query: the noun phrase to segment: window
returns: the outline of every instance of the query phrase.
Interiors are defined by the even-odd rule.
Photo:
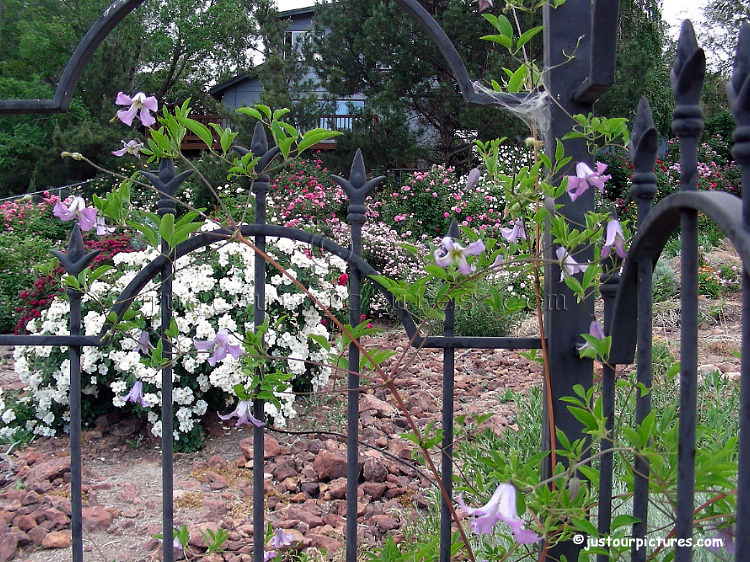
[[[325,114],[320,117],[320,127],[335,130],[351,130],[355,116],[353,114],[364,108],[364,100],[336,100],[334,113],[333,115]],[[329,108],[334,104],[327,105]]]
[[[286,31],[284,39],[284,54],[287,56],[293,53],[300,56],[302,52],[302,46],[306,39],[307,31]]]

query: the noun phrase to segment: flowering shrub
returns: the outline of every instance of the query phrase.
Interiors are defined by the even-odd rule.
[[[232,345],[242,344],[237,334],[253,330],[253,250],[241,244],[216,244],[193,261],[188,256],[177,260],[174,282],[176,335],[174,372],[175,436],[179,450],[193,449],[201,443],[200,419],[209,412],[227,412],[233,401],[233,386],[247,383],[249,376],[241,360],[229,354],[210,367],[210,353],[198,352],[194,340],[214,340],[220,330],[225,330]],[[156,347],[160,313],[154,285],[151,281],[131,308],[138,312],[126,333],[117,333],[108,348],[85,347],[82,353],[83,420],[101,413],[102,406],[131,409],[135,415],[148,419],[153,435],[161,435],[161,377],[157,367],[144,351]],[[331,370],[305,362],[325,362],[328,354],[309,335],[329,336],[314,305],[285,277],[271,269],[266,280],[266,305],[270,323],[265,337],[270,357],[267,369],[287,372],[294,376],[294,382],[276,393],[281,407],[267,401],[264,411],[280,427],[294,415],[292,386],[319,388],[327,383]],[[20,407],[33,410],[32,419],[15,418],[11,412],[3,415],[10,420],[0,431],[2,438],[23,430],[38,435],[57,435],[65,426],[68,416],[69,368],[66,349],[16,346],[15,370],[28,391],[19,401]],[[305,245],[288,240],[269,240],[269,252],[326,305],[341,310],[348,290],[337,282],[346,267],[341,258],[315,259]],[[83,300],[83,333],[97,335],[105,322],[106,311],[101,305],[109,306],[141,269],[159,254],[154,249],[114,255],[115,270],[93,283]],[[33,334],[67,334],[69,302],[59,295],[39,319],[31,320],[26,328]],[[125,399],[136,383],[141,383],[139,401]]]

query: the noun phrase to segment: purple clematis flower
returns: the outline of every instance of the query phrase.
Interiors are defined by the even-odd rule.
[[[512,484],[504,483],[499,485],[487,504],[480,508],[468,508],[459,494],[457,498],[457,503],[468,515],[476,517],[471,523],[473,529],[476,534],[491,534],[495,525],[500,521],[507,523],[510,527],[518,544],[533,544],[542,539],[532,531],[524,528],[524,520],[519,517],[516,511],[516,489]]]
[[[714,552],[721,552],[722,548],[727,553],[731,555],[735,555],[736,549],[734,542],[734,528],[732,527],[717,529],[714,538],[722,540],[723,547],[711,545],[706,546],[707,549]]]
[[[139,153],[144,146],[142,142],[141,142],[134,139],[127,142],[121,141],[123,145],[122,149],[110,152],[114,155],[120,157],[126,154],[131,154],[139,158],[140,158]]]
[[[590,323],[589,335],[599,340],[604,340],[605,336],[603,329],[601,325],[598,321],[594,320]],[[577,348],[580,350],[578,351],[592,347],[590,343],[586,342]]]
[[[219,418],[225,421],[234,417],[238,418],[236,425],[238,426],[251,423],[257,427],[263,427],[264,423],[259,420],[252,415],[252,404],[250,400],[241,400],[238,404],[235,410],[229,414],[226,415],[218,414]]]
[[[154,347],[150,343],[149,333],[147,331],[143,330],[140,335],[138,340],[138,344],[136,350],[145,355],[150,355],[150,350]]]
[[[466,186],[466,190],[468,191],[474,188],[477,184],[480,178],[481,174],[479,168],[473,168],[469,173],[467,177]]]
[[[501,234],[507,241],[511,243],[516,243],[520,237],[520,239],[526,239],[526,235],[523,224],[522,220],[516,220],[512,228],[500,227]]]
[[[556,250],[556,254],[561,263],[562,270],[560,280],[563,281],[566,274],[569,275],[573,275],[579,272],[585,272],[589,264],[580,264],[573,259],[573,257],[563,248],[561,247]]]
[[[141,381],[136,381],[131,388],[128,394],[124,398],[125,402],[133,402],[145,408],[150,407],[148,403],[143,398],[143,385]]]
[[[482,11],[488,8],[493,6],[493,0],[476,0],[474,1],[478,1],[479,7],[479,11]]]
[[[438,248],[434,253],[434,257],[437,265],[446,269],[452,263],[456,263],[459,271],[466,276],[476,269],[467,263],[466,257],[478,255],[484,251],[485,247],[482,241],[478,240],[471,243],[465,248],[455,241],[450,237],[446,237],[442,239],[442,248]]]
[[[264,551],[264,559],[263,557],[264,562],[268,562],[272,560],[277,556],[277,552],[274,550],[270,550],[272,551]]]
[[[576,176],[567,176],[568,180],[567,190],[573,202],[581,195],[587,191],[592,186],[596,187],[602,194],[604,188],[604,184],[607,180],[611,179],[611,175],[603,175],[608,166],[600,162],[596,162],[596,171],[592,170],[588,165],[583,162],[579,162],[576,167]]]
[[[268,545],[274,548],[279,548],[291,545],[292,541],[293,535],[285,533],[282,529],[278,528],[275,532],[273,536],[268,542]]]
[[[622,259],[627,258],[627,252],[624,248],[624,244],[625,240],[622,228],[618,219],[611,219],[608,223],[606,229],[606,234],[605,245],[602,249],[601,253],[601,257],[604,258],[608,257],[613,245],[614,245],[617,255]]]
[[[130,106],[127,110],[124,109],[117,112],[117,118],[130,127],[137,113],[141,121],[144,126],[149,127],[156,123],[156,119],[149,113],[158,111],[158,102],[154,96],[147,97],[142,91],[135,94],[132,98],[122,92],[119,92],[115,102],[117,105]]]
[[[96,230],[96,234],[100,236],[112,234],[116,229],[115,227],[106,226],[104,218],[100,216],[96,218],[95,226]]]
[[[81,231],[87,231],[96,228],[97,224],[97,210],[92,207],[86,208],[84,198],[75,195],[70,201],[70,203],[67,207],[62,201],[57,202],[53,209],[53,214],[63,221],[69,221],[77,218]]]
[[[217,334],[214,340],[200,341],[202,340],[194,340],[193,343],[197,350],[202,351],[209,351],[213,350],[213,354],[208,360],[209,366],[215,366],[217,362],[225,359],[228,354],[237,359],[244,353],[240,345],[230,345],[228,342],[228,335],[226,329],[220,329]]]

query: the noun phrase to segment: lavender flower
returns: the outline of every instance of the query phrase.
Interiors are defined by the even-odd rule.
[[[613,245],[614,245],[617,255],[622,259],[627,258],[627,252],[624,248],[624,244],[625,240],[622,228],[618,219],[611,219],[608,223],[606,229],[606,234],[605,245],[602,249],[601,253],[601,257],[604,258],[608,257]]]
[[[241,400],[238,404],[235,410],[229,414],[226,415],[218,414],[219,418],[226,421],[234,417],[238,418],[236,425],[238,426],[251,423],[257,427],[263,427],[264,423],[259,420],[252,415],[252,404],[250,400]]]
[[[86,208],[84,198],[75,195],[71,200],[67,207],[62,201],[57,202],[53,209],[53,214],[61,220],[66,221],[77,219],[81,231],[87,231],[95,228],[97,224],[97,210],[92,207]]]
[[[587,191],[592,186],[596,187],[602,194],[604,188],[604,184],[607,180],[611,179],[611,175],[603,175],[608,166],[600,162],[596,162],[596,171],[593,171],[588,165],[583,162],[579,162],[576,167],[576,176],[567,176],[568,180],[567,190],[573,202],[581,195]]]
[[[589,264],[580,264],[574,260],[574,259],[564,248],[560,247],[556,250],[556,254],[561,263],[560,265],[562,270],[560,280],[563,281],[566,274],[569,275],[573,275],[579,272],[585,272]]]
[[[149,403],[143,399],[143,385],[141,381],[136,381],[131,388],[128,394],[123,398],[125,402],[133,402],[145,408],[150,407]]]
[[[149,338],[149,334],[147,331],[143,330],[140,335],[138,340],[138,344],[136,350],[145,355],[149,355],[152,348]]]
[[[478,1],[479,7],[479,11],[483,11],[489,7],[493,7],[493,0],[476,0],[474,1]]]
[[[291,545],[292,541],[293,535],[285,533],[282,529],[278,528],[275,532],[273,536],[268,542],[268,545],[274,548],[279,548]]]
[[[149,113],[158,111],[158,104],[156,98],[152,96],[148,97],[142,92],[136,93],[132,98],[122,92],[119,92],[115,102],[117,105],[130,106],[127,110],[124,109],[117,112],[117,118],[121,120],[125,125],[131,126],[134,118],[138,114],[141,121],[144,126],[149,127],[156,123],[156,119]]]
[[[452,263],[456,263],[459,271],[466,276],[476,269],[467,263],[466,257],[478,255],[486,249],[481,239],[471,243],[465,248],[455,241],[450,237],[446,237],[442,239],[442,248],[438,248],[434,253],[434,257],[437,265],[446,269]]]
[[[542,539],[532,531],[524,528],[524,520],[519,517],[516,511],[516,489],[512,484],[504,483],[499,485],[487,504],[481,508],[468,508],[459,494],[457,498],[457,503],[467,514],[477,518],[471,521],[472,528],[476,534],[491,534],[495,525],[500,521],[507,523],[510,527],[518,544],[533,544]]]
[[[134,139],[127,142],[121,141],[124,146],[120,149],[115,151],[111,151],[112,154],[116,156],[121,157],[127,154],[131,154],[139,158],[140,158],[139,153],[144,146],[140,141]]]
[[[268,562],[272,560],[277,556],[277,552],[274,550],[270,550],[272,551],[264,551],[264,559],[263,557],[264,562]]]
[[[594,320],[590,323],[589,335],[601,341],[604,340],[605,336],[603,329],[601,325],[598,321]],[[585,342],[585,343],[578,347],[579,351],[590,348],[593,348],[589,342]]]
[[[198,351],[209,351],[213,350],[213,354],[208,360],[209,365],[213,367],[218,362],[226,358],[228,354],[237,359],[245,353],[239,345],[230,345],[228,342],[228,335],[226,329],[220,329],[214,340],[200,341],[202,340],[193,340],[194,345]]]
[[[501,235],[510,243],[516,243],[520,237],[520,239],[526,239],[526,235],[523,224],[522,220],[516,220],[512,228],[500,227]]]

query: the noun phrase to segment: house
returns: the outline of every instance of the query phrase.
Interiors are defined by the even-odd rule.
[[[365,104],[365,96],[356,95],[330,101],[326,91],[321,87],[316,75],[309,71],[304,77],[304,81],[307,85],[303,94],[313,93],[321,102],[321,113],[318,126],[325,128],[342,131],[351,129],[355,118],[352,110],[363,109]],[[253,106],[259,102],[262,89],[262,83],[258,67],[251,72],[238,75],[215,86],[209,90],[210,94],[224,104],[228,109],[233,110],[246,106]],[[279,12],[280,19],[290,21],[286,31],[285,44],[288,52],[293,52],[298,49],[305,35],[312,26],[314,6]],[[335,148],[335,141],[320,144],[319,148],[330,149]],[[323,100],[327,101],[324,106]]]

